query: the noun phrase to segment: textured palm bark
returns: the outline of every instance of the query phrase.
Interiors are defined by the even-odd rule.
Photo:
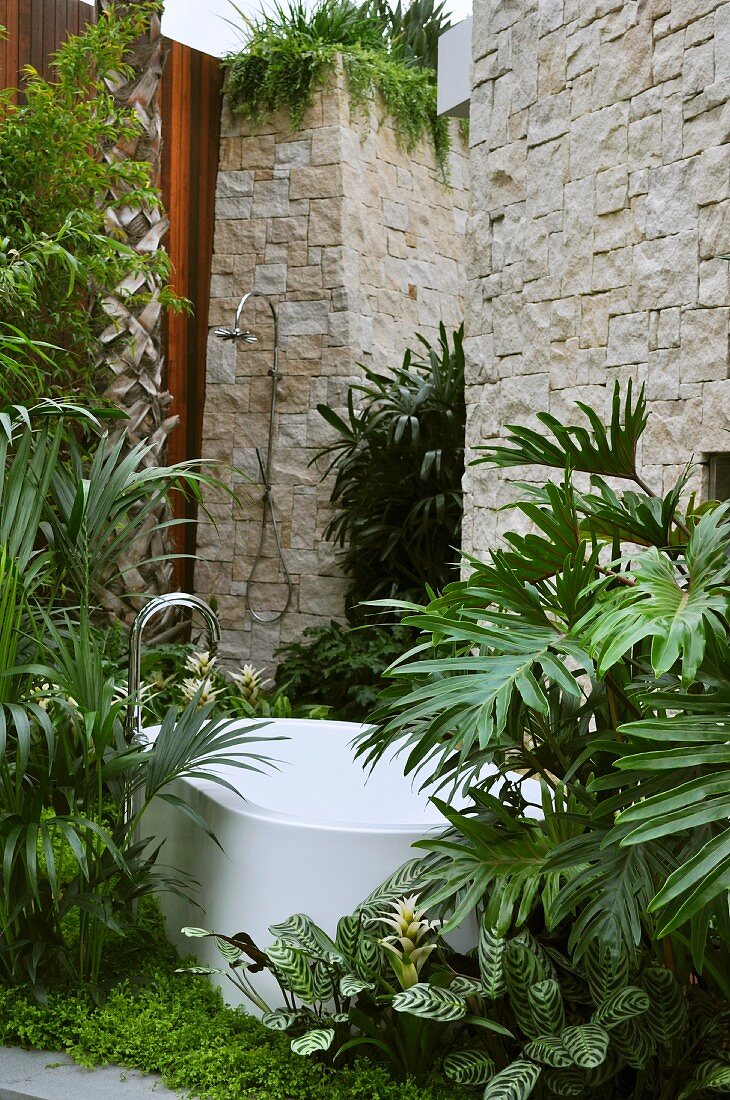
[[[151,447],[145,461],[150,466],[165,465],[166,441],[178,418],[169,414],[172,397],[166,390],[163,333],[163,309],[159,299],[159,282],[146,287],[151,300],[137,310],[128,306],[126,294],[144,289],[142,279],[135,282],[126,281],[104,299],[103,306],[111,321],[101,336],[103,361],[110,379],[104,396],[127,412],[130,420],[121,422],[117,431],[125,431],[130,447],[141,442]],[[136,140],[120,142],[104,152],[109,161],[130,158],[150,162],[153,180],[159,182],[161,169],[162,123],[160,104],[160,83],[168,45],[161,35],[159,14],[151,16],[148,32],[136,41],[130,59],[134,74],[131,79],[106,83],[118,103],[133,108],[143,127]],[[149,596],[169,590],[172,578],[172,563],[153,561],[169,550],[165,533],[158,528],[170,516],[168,507],[162,504],[154,517],[150,517],[125,560],[119,563],[123,571],[123,583],[110,584],[99,595],[105,609],[128,623]],[[141,254],[160,250],[169,222],[162,210],[131,204],[107,210],[108,224]],[[101,14],[111,6],[110,0],[99,0],[96,7]],[[115,4],[117,9],[131,6]]]

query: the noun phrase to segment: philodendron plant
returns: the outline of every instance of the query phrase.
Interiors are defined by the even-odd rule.
[[[430,920],[417,908],[416,895],[403,896],[402,891],[414,882],[412,876],[420,861],[410,861],[382,885],[351,915],[341,917],[333,940],[306,915],[296,914],[269,929],[275,940],[264,953],[245,932],[230,936],[195,928],[182,929],[192,937],[213,937],[229,968],[227,974],[236,987],[263,1012],[262,1022],[270,1028],[292,1033],[291,1050],[301,1055],[328,1052],[328,1057],[339,1058],[348,1051],[360,1047],[385,1058],[398,1074],[421,1080],[444,1061],[452,1048],[461,1046],[469,1031],[491,1031],[509,1037],[509,1029],[484,1014],[474,1015],[470,1003],[479,983],[458,974],[449,963],[450,952],[439,936],[439,921]],[[284,1006],[273,1008],[260,997],[248,975],[266,968],[278,982]],[[192,970],[204,973],[225,972],[197,966]]]

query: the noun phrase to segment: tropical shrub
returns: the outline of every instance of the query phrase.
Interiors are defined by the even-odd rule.
[[[507,443],[487,449],[483,460],[499,467],[545,467],[559,471],[559,481],[522,486],[523,498],[515,507],[533,524],[529,534],[508,533],[486,562],[472,560],[469,579],[451,584],[424,608],[403,605],[405,625],[422,633],[418,645],[391,672],[392,682],[358,751],[366,764],[399,750],[406,753],[404,769],[471,793],[471,805],[461,812],[439,802],[452,829],[443,837],[421,842],[430,853],[425,903],[451,906],[453,924],[476,906],[501,938],[529,928],[533,935],[562,938],[571,967],[581,971],[595,952],[634,975],[657,970],[668,989],[678,982],[685,1004],[704,998],[707,1017],[721,1017],[729,1002],[728,787],[730,557],[730,506],[681,500],[689,471],[665,494],[654,493],[638,473],[637,448],[648,419],[643,391],[635,396],[615,389],[609,425],[581,404],[588,424],[565,424],[543,412],[539,430],[509,425]],[[648,1044],[643,1055],[622,1053],[611,1086],[625,1097],[693,1095],[706,1087],[683,1080],[674,1057]],[[538,1081],[534,1071],[511,1067],[493,1095],[529,1095]],[[708,1074],[721,1090],[727,1072],[728,1050],[721,1047]],[[536,800],[527,793],[525,778],[539,779],[543,796]],[[685,1050],[682,1065],[698,1063]],[[589,475],[579,488],[574,474]]]
[[[351,1049],[370,1049],[400,1075],[421,1081],[434,1072],[471,1023],[507,1035],[505,1028],[483,1016],[477,1019],[470,1014],[467,999],[475,983],[459,978],[451,969],[434,962],[438,949],[438,921],[429,920],[417,907],[415,895],[404,897],[399,892],[410,883],[417,860],[405,865],[363,902],[354,914],[341,918],[333,940],[306,915],[296,914],[269,928],[276,941],[263,952],[245,932],[230,937],[196,928],[182,929],[190,937],[213,937],[229,968],[227,972],[233,984],[263,1012],[262,1023],[271,1029],[292,1034],[291,1050],[305,1057],[327,1051],[337,1059]],[[285,1006],[272,1009],[261,997],[248,975],[267,968],[277,981]],[[195,967],[197,973],[214,973],[210,967]]]
[[[283,108],[289,112],[294,128],[300,127],[316,88],[328,79],[341,64],[348,77],[351,100],[356,111],[368,108],[376,91],[408,150],[430,135],[438,161],[445,174],[450,142],[448,122],[436,113],[436,68],[429,68],[438,27],[445,29],[439,15],[432,15],[420,32],[409,12],[386,13],[383,5],[356,5],[350,0],[320,0],[311,7],[298,0],[289,0],[286,5],[277,3],[254,19],[238,12],[248,38],[243,50],[226,57],[227,84],[235,109],[253,120]],[[428,0],[418,4],[416,13],[432,11]]]
[[[219,484],[190,463],[164,468],[146,466],[146,445],[126,453],[104,433],[79,445],[73,431],[101,426],[94,416],[78,407],[48,401],[33,409],[13,409],[0,413],[0,907],[0,974],[8,981],[31,980],[39,989],[46,976],[59,972],[96,980],[106,935],[132,921],[135,900],[161,885],[185,886],[155,864],[159,852],[138,829],[152,797],[163,797],[203,825],[199,817],[165,789],[173,779],[194,772],[215,754],[240,767],[260,768],[264,759],[222,721],[215,722],[197,694],[182,713],[173,708],[165,714],[157,741],[151,748],[128,743],[124,733],[128,691],[110,671],[93,622],[101,616],[96,601],[101,579],[130,550],[152,510],[172,490],[198,493],[202,483]]]
[[[279,648],[276,655],[283,658],[276,671],[275,678],[277,689],[291,699],[296,708],[326,706],[331,717],[347,721],[362,721],[375,705],[379,693],[387,684],[383,678],[386,668],[410,647],[414,638],[413,632],[403,627],[368,624],[354,629],[332,621],[327,626],[307,628],[301,641],[287,644]]]
[[[385,0],[372,0],[368,9],[383,26],[386,38],[390,41],[392,50],[407,63],[421,66],[436,71],[438,64],[438,38],[451,27],[450,16],[445,11],[445,3],[434,0],[413,0],[404,7],[401,0],[393,7]]]
[[[367,369],[365,383],[351,387],[346,421],[325,404],[317,409],[339,436],[317,456],[328,460],[327,472],[336,474],[331,497],[335,512],[324,534],[342,548],[341,565],[350,582],[347,599],[351,617],[357,619],[356,604],[385,595],[422,601],[424,588],[439,589],[457,577],[461,522],[465,424],[463,327],[455,332],[450,343],[442,324],[437,348],[420,338],[425,354],[419,359],[408,350],[392,378]],[[355,404],[355,395],[362,396],[358,408]]]
[[[52,81],[26,67],[21,101],[14,104],[11,88],[0,92],[0,294],[3,304],[0,353],[19,330],[44,345],[42,354],[27,343],[23,349],[31,370],[16,372],[0,357],[0,402],[31,403],[44,395],[94,391],[100,369],[99,333],[109,324],[101,300],[112,291],[126,296],[127,305],[143,303],[159,284],[166,286],[170,272],[169,258],[163,250],[137,251],[125,242],[113,223],[128,207],[160,208],[160,197],[145,162],[104,157],[104,152],[119,141],[137,142],[143,127],[135,111],[118,106],[104,84],[108,77],[122,82],[131,72],[124,58],[133,42],[145,28],[157,3],[128,4],[124,13],[109,11],[81,35],[68,38],[55,56]],[[178,299],[165,289],[160,298],[163,305],[179,306]]]

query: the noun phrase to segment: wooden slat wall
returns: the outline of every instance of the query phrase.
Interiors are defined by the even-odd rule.
[[[171,43],[162,79],[163,168],[162,173],[163,199],[171,221],[167,244],[174,270],[173,285],[178,293],[192,301],[192,314],[170,314],[167,323],[167,387],[173,396],[172,412],[181,419],[169,438],[168,455],[169,462],[200,457],[201,451],[211,265],[214,227],[215,191],[218,159],[222,78],[221,66],[216,59],[178,43]],[[191,591],[193,561],[182,562],[175,581]],[[185,529],[184,552],[194,553],[194,527]]]
[[[6,30],[6,38],[0,42],[0,88],[17,87],[20,81],[20,70],[29,63],[46,77],[52,76],[50,61],[52,55],[68,35],[78,34],[88,22],[96,22],[95,7],[77,0],[0,0],[0,23]]]

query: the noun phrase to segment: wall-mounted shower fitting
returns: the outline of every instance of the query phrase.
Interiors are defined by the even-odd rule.
[[[255,621],[261,623],[273,623],[279,621],[287,611],[292,597],[292,582],[281,544],[276,514],[274,494],[271,482],[271,475],[278,382],[282,374],[279,369],[278,319],[275,305],[264,295],[251,291],[242,297],[237,308],[233,326],[216,328],[215,333],[217,338],[249,345],[256,343],[258,339],[254,333],[240,327],[241,316],[247,301],[253,297],[260,297],[268,304],[274,323],[274,337],[273,366],[267,371],[272,380],[272,386],[265,462],[260,448],[255,449],[264,491],[261,528],[258,548],[246,586],[246,599],[248,610]],[[287,598],[282,610],[268,614],[256,611],[252,605],[251,591],[257,569],[263,557],[267,527],[270,518],[277,553],[287,585]]]

